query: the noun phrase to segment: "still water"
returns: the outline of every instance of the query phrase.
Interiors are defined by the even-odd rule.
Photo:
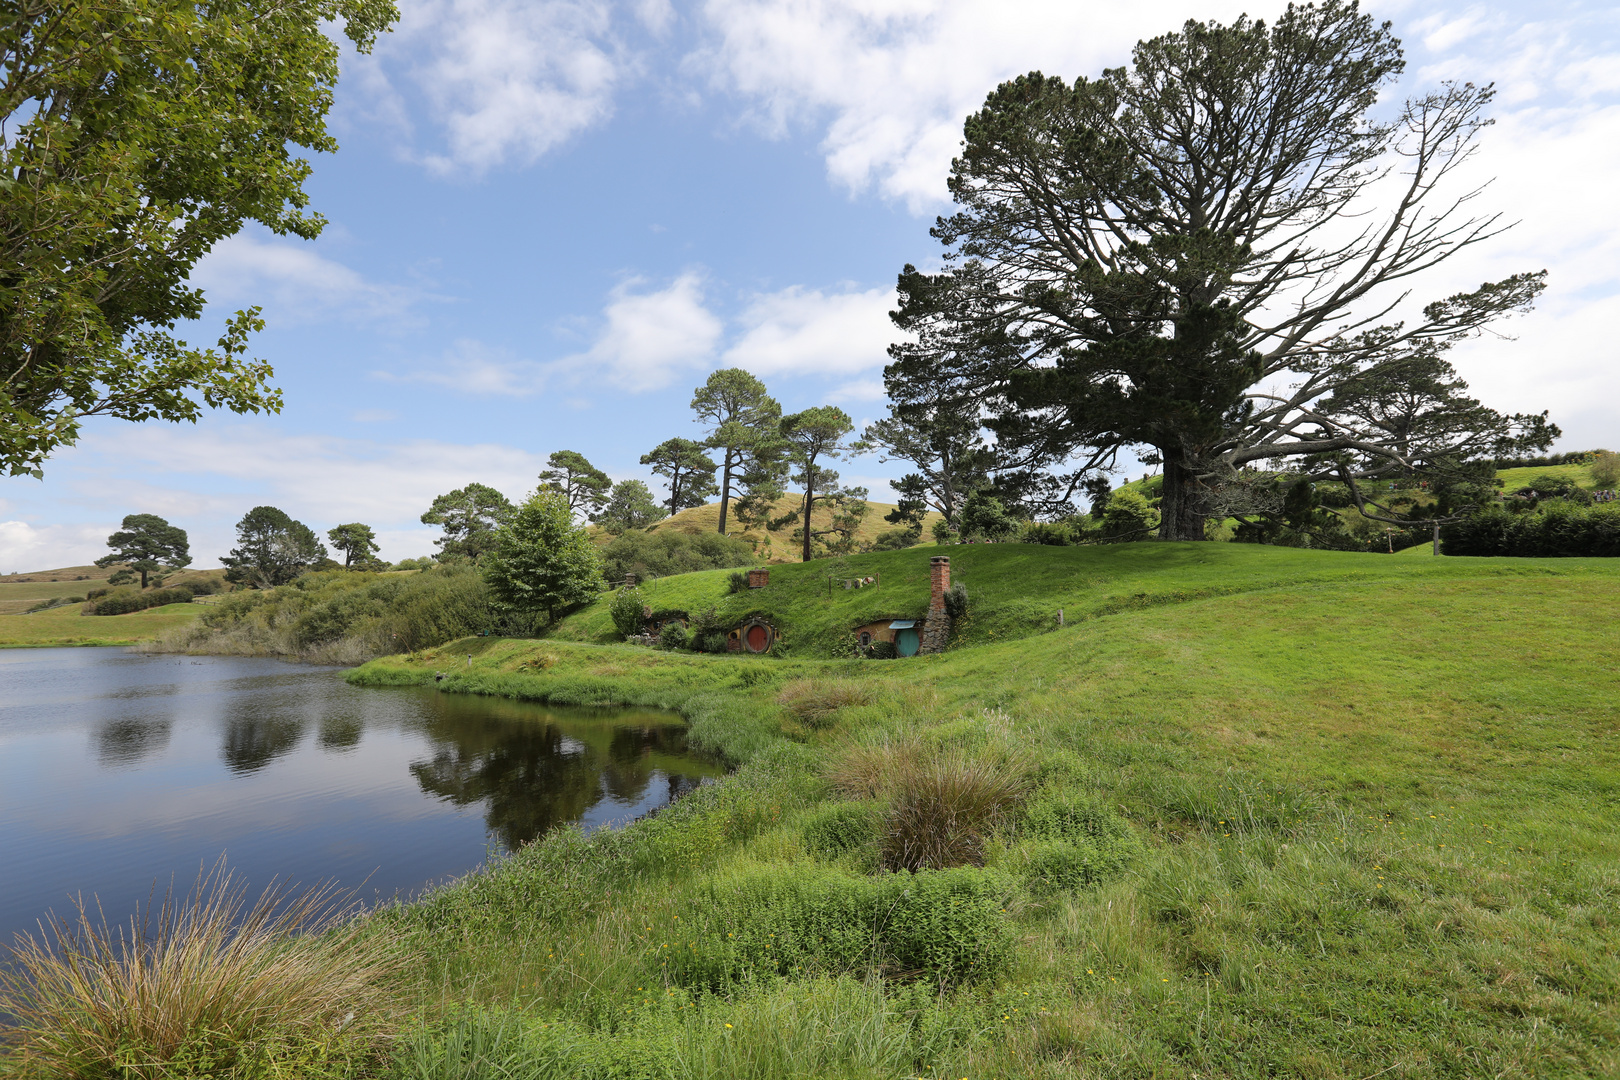
[[[411,893],[475,867],[493,850],[512,849],[565,822],[592,827],[621,823],[654,809],[722,770],[685,753],[683,725],[668,713],[643,710],[568,710],[412,688],[363,690],[344,683],[341,670],[259,659],[141,655],[117,649],[0,650],[0,943],[34,926],[48,909],[66,912],[70,894],[98,895],[109,917],[123,918],[158,885],[188,884],[220,857],[255,890],[270,882],[335,881],[370,901]]]

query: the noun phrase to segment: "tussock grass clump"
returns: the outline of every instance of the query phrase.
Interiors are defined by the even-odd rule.
[[[985,839],[1025,800],[1032,788],[1033,763],[1024,757],[989,748],[976,750],[924,747],[910,740],[878,745],[849,746],[827,772],[834,789],[854,798],[886,798],[889,806],[880,841],[882,866],[891,870],[919,870],[983,864]]]
[[[20,1077],[135,1078],[199,1075],[226,1077],[257,1075],[297,1064],[305,1072],[372,1049],[391,1027],[392,1009],[381,982],[402,965],[401,954],[364,931],[329,886],[290,895],[272,886],[251,903],[222,866],[202,875],[190,893],[167,892],[155,911],[150,903],[125,926],[110,926],[102,913],[79,900],[71,917],[48,916],[48,939],[21,938],[0,970],[0,1011],[14,1020],[0,1035],[8,1046],[7,1073]]]
[[[777,699],[778,703],[807,726],[814,728],[830,726],[836,713],[843,708],[872,704],[875,697],[873,689],[862,683],[845,680],[828,680],[804,678],[792,680],[784,686]]]

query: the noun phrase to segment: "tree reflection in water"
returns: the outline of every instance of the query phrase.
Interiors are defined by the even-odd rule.
[[[165,717],[141,719],[132,718],[108,721],[98,728],[95,733],[99,764],[104,767],[115,767],[132,765],[149,756],[161,753],[169,745],[173,724],[172,718]]]
[[[304,723],[298,718],[278,715],[262,716],[243,710],[226,719],[221,755],[227,768],[238,774],[252,773],[294,749],[303,737]]]
[[[602,714],[541,709],[516,703],[496,709],[488,699],[467,702],[441,695],[424,732],[436,745],[433,759],[413,764],[410,769],[423,790],[460,806],[483,802],[487,827],[511,851],[560,824],[577,821],[608,798],[632,807],[642,803],[657,783],[667,785],[666,798],[674,798],[721,771],[686,757],[684,727],[663,714],[645,712]]]

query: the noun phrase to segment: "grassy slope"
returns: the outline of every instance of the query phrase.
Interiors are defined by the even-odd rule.
[[[80,604],[25,615],[26,610],[40,600],[84,595],[90,589],[101,587],[115,569],[87,566],[0,577],[0,647],[74,645],[120,645],[151,640],[170,628],[190,621],[201,615],[201,606],[173,605],[120,616],[83,616]],[[184,571],[169,577],[164,584],[173,585],[184,581],[221,577],[223,570]]]
[[[1244,544],[1142,544],[1066,547],[1015,544],[971,545],[877,553],[773,567],[768,587],[731,595],[727,590],[728,571],[713,571],[650,581],[642,587],[651,607],[699,613],[712,605],[727,624],[755,614],[770,618],[786,636],[790,656],[830,657],[844,654],[853,627],[879,617],[922,617],[929,603],[930,558],[943,552],[951,558],[952,580],[965,585],[970,597],[970,616],[957,640],[967,646],[1055,631],[1060,609],[1067,624],[1122,610],[1181,602],[1193,596],[1240,593],[1292,584],[1323,587],[1383,583],[1425,588],[1430,581],[1461,579],[1495,580],[1504,576],[1585,573],[1595,569],[1593,560],[1391,560],[1388,555],[1339,553]],[[616,640],[605,597],[563,621],[551,636],[564,640],[608,642]],[[879,586],[844,590],[837,581],[878,575]]]
[[[694,1007],[683,1039],[735,1020],[756,1054],[729,1075],[788,1075],[765,1067],[780,1029],[825,1023],[834,1031],[818,1067],[825,1075],[1084,1076],[1596,1076],[1620,1072],[1617,948],[1620,680],[1609,630],[1620,616],[1620,565],[1598,560],[1400,560],[1322,552],[1143,544],[1109,551],[953,549],[979,605],[978,626],[1007,625],[989,609],[1002,588],[1010,607],[1064,604],[1098,616],[1059,631],[898,663],[853,663],[656,654],[624,646],[479,641],[360,669],[359,681],[422,680],[439,664],[459,689],[581,702],[618,697],[681,708],[695,716],[698,741],[745,759],[790,739],[824,759],[846,744],[918,732],[951,745],[1010,739],[1047,759],[1073,754],[1092,789],[1121,808],[1150,843],[1148,855],[1122,881],[1017,910],[1019,964],[999,985],[948,997],[947,1013],[989,1033],[945,1046],[915,1029],[899,1058],[879,1063],[811,985],[790,985]],[[715,865],[785,867],[807,859],[788,800],[752,831],[735,831],[657,873],[578,896],[581,914],[524,943],[500,924],[428,935],[422,1001],[462,998],[589,1027],[604,1010],[632,1017],[658,978],[638,934],[673,918]],[[804,731],[771,703],[781,679],[803,675],[867,683],[874,704],[844,709],[830,731]],[[674,596],[709,588],[697,575],[661,584]],[[622,842],[661,851],[652,825]],[[795,576],[772,571],[790,599]],[[1198,597],[1221,584],[1244,591]],[[899,1008],[879,995],[870,1009]]]

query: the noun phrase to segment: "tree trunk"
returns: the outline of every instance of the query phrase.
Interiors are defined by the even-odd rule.
[[[141,589],[144,590],[148,587],[148,572],[144,569],[140,570],[141,580]]]
[[[803,543],[802,562],[811,561],[812,549],[811,516],[813,508],[813,482],[807,482],[803,508]]]
[[[718,532],[724,536],[726,532],[727,514],[732,472],[731,454],[728,450],[725,456],[722,471],[722,479],[720,505],[718,523]]]
[[[1159,448],[1164,470],[1160,510],[1161,518],[1159,538],[1165,540],[1204,540],[1205,515],[1201,511],[1200,485],[1194,472],[1184,462],[1179,452]]]

